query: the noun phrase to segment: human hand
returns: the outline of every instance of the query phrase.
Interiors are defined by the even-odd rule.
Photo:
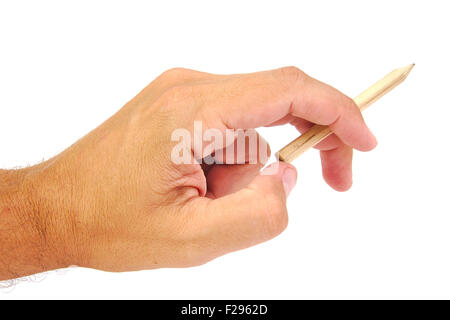
[[[314,124],[329,125],[335,133],[317,146],[321,151],[324,178],[333,189],[344,191],[351,186],[352,147],[364,151],[373,149],[377,142],[365,124],[360,112],[352,100],[333,88],[313,79],[294,67],[249,74],[227,75],[215,75],[184,69],[169,70],[160,76],[108,120],[62,153],[43,163],[27,169],[21,183],[29,196],[29,211],[38,218],[37,224],[41,230],[45,230],[45,239],[39,238],[48,256],[48,268],[76,265],[110,271],[122,271],[171,267],[183,267],[199,265],[226,253],[248,247],[272,238],[284,230],[287,224],[286,197],[296,183],[296,169],[289,164],[280,162],[269,174],[259,173],[264,163],[226,164],[176,164],[171,157],[175,142],[170,138],[176,129],[185,128],[194,134],[194,121],[201,121],[204,130],[213,128],[224,134],[227,129],[248,129],[290,123],[303,132]],[[190,152],[203,158],[218,152],[217,146],[199,148],[191,145]],[[254,157],[254,151],[246,149],[245,160]]]

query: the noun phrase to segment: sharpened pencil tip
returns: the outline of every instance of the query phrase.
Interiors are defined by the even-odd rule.
[[[409,65],[399,69],[398,70],[405,74],[406,77],[411,71],[414,68],[415,64],[416,63],[413,63]]]

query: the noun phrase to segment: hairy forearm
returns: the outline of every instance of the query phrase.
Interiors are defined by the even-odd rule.
[[[40,193],[39,179],[33,179],[35,167],[17,170],[0,170],[0,281],[24,276],[67,266],[64,256],[62,247],[58,241],[58,237],[51,222],[51,215],[57,214],[51,211]]]

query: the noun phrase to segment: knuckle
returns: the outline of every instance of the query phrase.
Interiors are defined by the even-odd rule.
[[[335,105],[336,111],[335,110],[336,118],[332,124],[334,124],[337,122],[341,119],[349,116],[350,115],[356,115],[361,116],[361,112],[358,106],[354,101],[354,100],[347,96],[343,94],[341,96],[341,102]]]
[[[347,96],[343,94],[342,96],[343,98],[343,105],[349,108],[349,109],[353,109],[359,111],[359,107],[357,105],[354,100]]]
[[[160,75],[160,78],[166,80],[175,80],[188,73],[188,69],[176,67],[177,68],[172,68],[165,71]]]
[[[297,82],[304,79],[305,73],[301,70],[298,68],[294,66],[288,66],[286,67],[280,68],[279,71],[281,73],[282,77],[288,80],[289,81]]]

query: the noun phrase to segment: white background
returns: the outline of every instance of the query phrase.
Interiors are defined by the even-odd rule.
[[[179,66],[217,73],[249,72],[293,65],[353,96],[395,68],[415,62],[416,67],[404,83],[365,112],[367,122],[378,138],[379,146],[371,153],[355,153],[354,186],[348,193],[336,193],[322,181],[318,153],[311,151],[295,162],[299,172],[299,181],[289,200],[290,225],[282,235],[268,243],[223,257],[201,267],[186,269],[169,269],[118,274],[82,269],[72,269],[64,273],[52,272],[39,282],[21,282],[11,290],[0,290],[0,299],[23,298],[350,298],[450,298],[450,274],[449,145],[448,140],[450,51],[449,44],[450,27],[448,1],[110,1],[0,1],[0,169],[29,165],[51,157],[64,149],[109,117],[165,69]],[[275,151],[297,135],[291,127],[260,130]]]

